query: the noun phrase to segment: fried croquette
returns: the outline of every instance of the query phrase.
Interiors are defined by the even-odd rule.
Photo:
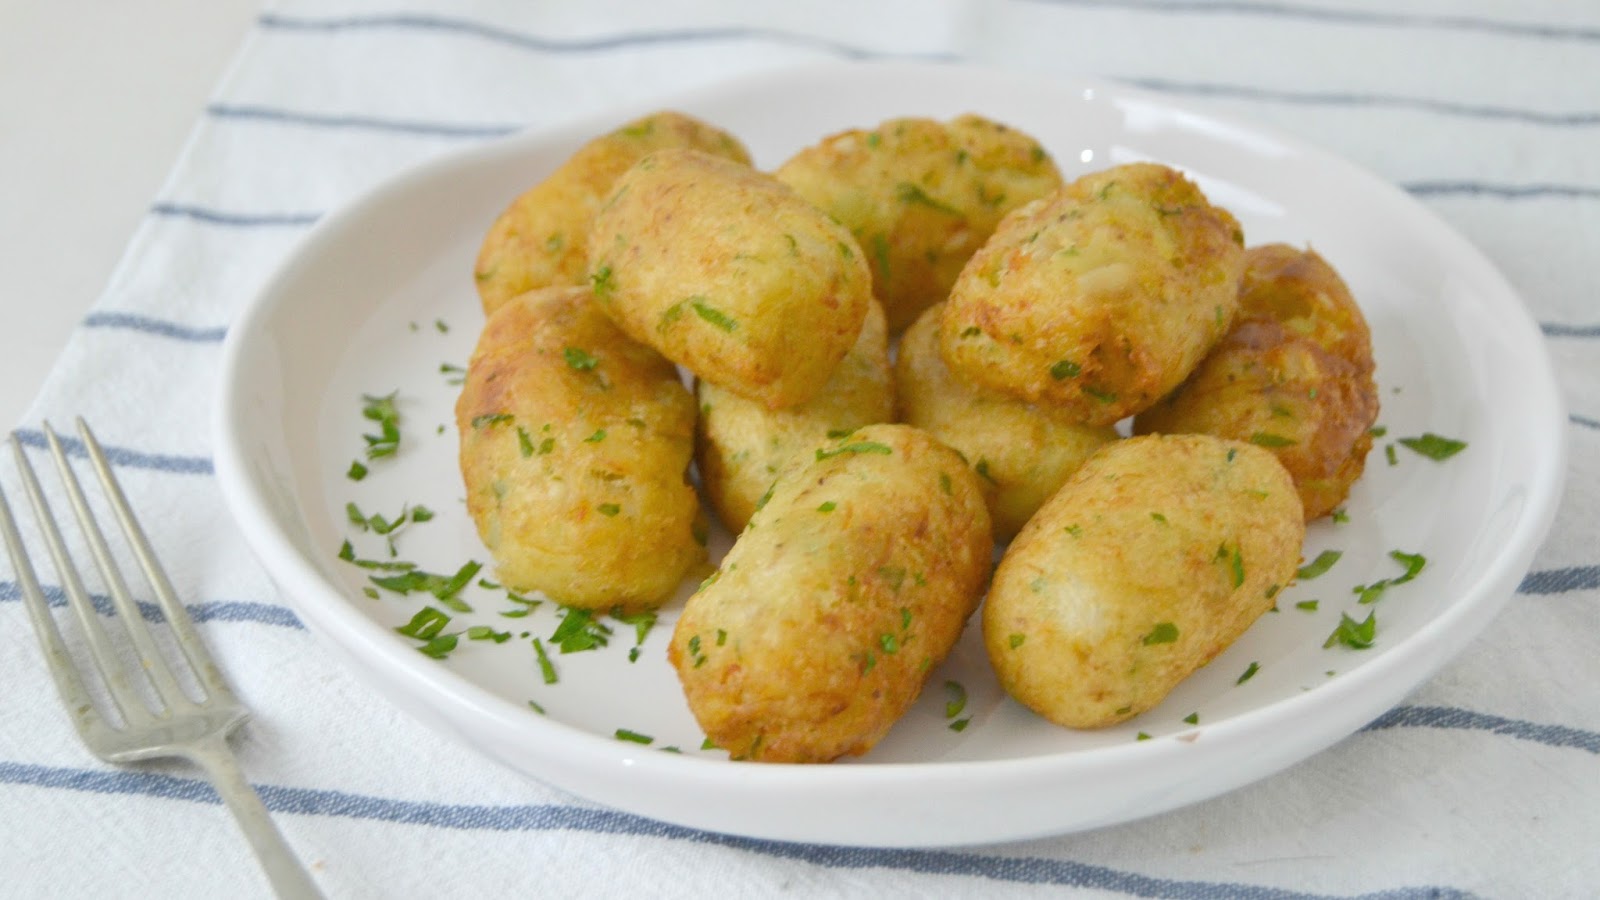
[[[655,351],[626,337],[598,308],[586,287],[563,287],[529,292],[503,305],[490,317],[469,363],[456,414],[468,510],[495,562],[498,581],[516,591],[539,591],[561,604],[582,608],[649,607],[667,600],[687,573],[706,559],[704,517],[686,471],[692,456],[694,404],[672,364]]]
[[[853,237],[839,224],[770,176],[729,161],[692,151],[661,150],[643,159],[617,181],[613,194],[595,218],[590,236],[589,277],[603,308],[631,337],[651,345],[704,380],[776,410],[815,398],[857,338],[872,297],[869,270]]]
[[[711,578],[687,602],[669,644],[668,657],[682,683],[691,710],[710,741],[735,758],[771,762],[823,762],[868,751],[913,704],[930,672],[945,658],[977,604],[991,564],[992,543],[987,512],[977,480],[956,453],[922,431],[900,424],[871,425],[814,452],[811,462],[787,469]]]
[[[752,161],[745,147],[731,134],[705,122],[677,112],[663,111],[628,123],[585,144],[547,178],[516,198],[490,227],[475,264],[475,282],[486,315],[511,298],[539,287],[583,284],[586,276],[588,228],[591,220],[619,176],[648,153],[666,147],[689,147],[748,165]]]
[[[1112,426],[1086,426],[1067,420],[1047,406],[1029,403],[955,378],[939,354],[937,333],[943,304],[928,309],[902,336],[894,368],[899,420],[924,429],[965,456],[983,482],[997,540],[1009,540],[1080,464],[1101,446],[1119,437]]]
[[[1358,306],[1337,274],[1320,256],[1282,245],[1269,245],[1249,250],[1239,317],[1231,332],[1181,387],[1134,419],[1135,433],[1203,433],[1255,443],[1273,452],[1295,480],[1307,522],[1327,514],[1344,502],[1352,485],[1362,475],[1379,409],[1369,331]]]
[[[798,152],[773,174],[851,230],[868,257],[875,294],[884,305],[891,333],[905,329],[927,307],[943,300],[967,260],[989,237],[1004,214],[1061,186],[1061,175],[1039,142],[1019,131],[971,113],[945,123],[925,118],[893,118],[873,128],[844,131]]]
[[[1178,385],[1227,331],[1234,317],[1243,265],[1242,232],[1230,213],[1211,205],[1192,182],[1176,170],[1155,163],[1135,163],[1085,175],[1049,197],[1013,211],[965,267],[951,291],[940,332],[941,351],[948,366],[962,378],[1031,402],[1048,403],[1085,424],[1108,425],[1146,408]]]
[[[891,421],[894,415],[894,388],[891,376],[885,321],[881,307],[873,301],[857,341],[837,367],[824,389],[810,401],[775,411],[704,381],[695,384],[700,411],[696,432],[696,460],[703,488],[726,528],[736,534],[741,531],[782,469],[796,458],[807,456],[833,438],[869,424]]]
[[[1294,578],[1304,536],[1303,514],[1290,477],[1272,454],[1254,445],[1202,435],[1136,437],[1107,445],[1087,461],[1026,525],[999,563],[982,614],[985,646],[998,679],[1009,695],[1052,722],[1077,729],[1113,725],[1155,707],[1176,685],[1231,644],[1274,603],[1273,597]]]

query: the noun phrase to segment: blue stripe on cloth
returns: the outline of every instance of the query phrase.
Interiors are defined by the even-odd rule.
[[[80,324],[86,328],[131,330],[195,343],[215,343],[224,340],[226,327],[199,328],[127,312],[104,311],[88,314]]]
[[[184,474],[214,474],[214,467],[210,458],[155,454],[137,451],[122,447],[102,445],[106,458],[112,465]],[[18,429],[11,432],[23,445],[43,449],[49,446],[42,430]],[[58,435],[64,451],[70,456],[87,459],[87,453],[83,444],[79,439],[65,435]]]
[[[474,138],[491,138],[505,136],[516,132],[522,126],[502,124],[463,124],[385,119],[367,116],[314,114],[257,106],[234,106],[219,104],[210,104],[205,112],[214,118],[259,121],[320,128],[366,130],[432,136]]]
[[[250,622],[304,630],[304,626],[289,608],[277,605],[247,601],[201,601],[183,604],[195,622]],[[142,601],[135,601],[142,618],[153,623],[165,623],[166,617],[157,604]],[[65,607],[67,602],[64,590],[57,585],[41,584],[40,589],[51,607]],[[90,602],[100,615],[109,617],[115,615],[115,608],[109,595],[90,593]],[[21,588],[17,582],[0,580],[0,602],[20,602],[22,597]]]
[[[319,815],[470,831],[527,832],[563,831],[640,836],[718,845],[763,856],[800,861],[832,869],[886,869],[924,874],[963,876],[1001,882],[1079,887],[1153,898],[1240,898],[1244,900],[1309,900],[1328,896],[1244,883],[1166,879],[1079,862],[1032,857],[1009,857],[948,850],[854,848],[747,839],[694,830],[612,810],[553,804],[503,806],[450,804],[395,799],[330,790],[261,785],[257,789],[268,809],[277,814]],[[46,788],[218,804],[214,789],[204,780],[137,771],[73,769],[10,761],[0,762],[0,782]],[[1375,898],[1450,898],[1471,896],[1462,890],[1437,886],[1407,886],[1359,896]]]
[[[1600,199],[1600,187],[1557,184],[1531,184],[1513,185],[1471,181],[1420,181],[1401,184],[1406,191],[1419,196],[1438,196],[1451,195],[1484,196],[1506,199],[1520,199],[1550,197],[1580,199]]]
[[[1600,565],[1587,565],[1528,572],[1515,592],[1522,594],[1545,595],[1592,589],[1600,586]]]
[[[1600,732],[1588,731],[1557,725],[1540,724],[1452,707],[1430,706],[1403,706],[1394,708],[1367,725],[1361,730],[1370,731],[1399,727],[1453,729],[1490,732],[1559,748],[1575,748],[1600,756]]]
[[[1600,29],[1586,28],[1455,15],[1427,15],[1286,3],[1258,2],[1251,0],[1042,0],[1057,5],[1124,9],[1152,13],[1253,15],[1352,25],[1474,31],[1510,37],[1589,41],[1600,41]]]
[[[1541,329],[1546,336],[1553,337],[1600,337],[1600,324],[1592,325],[1570,325],[1558,323],[1540,323]]]
[[[1573,423],[1586,428],[1600,430],[1600,420],[1574,414],[1570,414],[1569,419]]]
[[[1525,577],[1517,589],[1518,593],[1542,595],[1600,588],[1600,564],[1531,572]]]
[[[431,15],[399,13],[329,18],[308,18],[265,13],[258,20],[260,27],[270,30],[313,32],[333,32],[379,29],[397,29],[439,32],[471,36],[541,53],[597,53],[651,46],[755,41],[816,49],[850,59],[874,59],[887,58],[950,61],[959,57],[949,53],[892,53],[853,46],[810,35],[767,28],[731,26],[637,32],[585,38],[548,38],[510,30],[464,19]]]
[[[1136,87],[1160,92],[1291,104],[1404,108],[1464,117],[1506,120],[1544,126],[1583,127],[1600,125],[1600,111],[1556,113],[1513,108],[1457,103],[1426,98],[1379,94],[1302,91],[1296,92],[1245,86],[1171,81],[1166,79],[1141,77],[1123,77],[1116,80]]]
[[[155,215],[166,217],[187,218],[208,224],[245,227],[299,227],[314,224],[320,217],[320,213],[310,212],[288,213],[231,213],[193,205],[158,203],[151,207],[150,212]]]

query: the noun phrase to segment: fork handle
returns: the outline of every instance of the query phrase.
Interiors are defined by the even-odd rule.
[[[204,769],[219,795],[236,818],[278,897],[284,900],[296,900],[323,896],[295,855],[270,817],[259,796],[245,778],[224,735],[214,735],[202,739],[186,748],[186,755]]]

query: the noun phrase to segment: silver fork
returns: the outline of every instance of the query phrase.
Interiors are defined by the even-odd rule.
[[[0,491],[0,524],[33,626],[64,703],[85,745],[101,759],[114,763],[173,756],[185,757],[202,768],[237,819],[278,896],[288,898],[322,896],[277,829],[257,794],[245,779],[227,742],[227,736],[248,717],[208,654],[154,554],[99,446],[81,417],[76,426],[105,493],[164,614],[183,659],[170,659],[157,645],[121,575],[56,434],[46,423],[44,433],[79,523],[139,661],[133,672],[121,661],[69,555],[33,469],[14,432],[10,440],[23,481],[67,597],[86,640],[93,668],[121,724],[99,710],[51,615],[4,494]],[[196,701],[179,685],[175,664],[186,662],[190,679],[201,687],[205,698]],[[130,676],[142,671],[160,704],[148,705]]]

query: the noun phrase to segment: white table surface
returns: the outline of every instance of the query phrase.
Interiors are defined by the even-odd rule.
[[[18,425],[73,328],[105,286],[137,224],[155,198],[205,103],[258,11],[258,0],[132,0],[116,3],[88,3],[77,0],[0,0],[0,269],[6,284],[0,295],[0,426]]]

